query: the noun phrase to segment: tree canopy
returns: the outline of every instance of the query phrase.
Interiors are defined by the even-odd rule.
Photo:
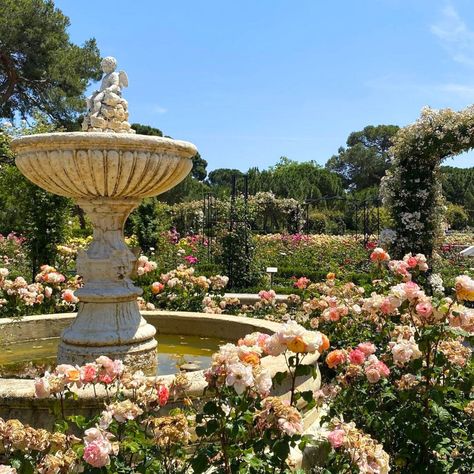
[[[390,165],[389,149],[392,145],[393,139],[399,128],[397,125],[379,125],[377,126],[367,126],[362,131],[352,132],[349,136],[346,142],[347,148],[342,147],[338,149],[338,154],[331,157],[326,164],[327,169],[336,173],[341,177],[345,186],[350,189],[354,190],[358,190],[379,185],[381,179]]]
[[[55,123],[67,126],[74,124],[78,112],[84,111],[84,93],[90,80],[99,80],[101,76],[99,51],[94,39],[89,39],[81,47],[71,43],[67,29],[70,23],[68,18],[49,0],[0,0],[0,117],[11,118],[18,112],[23,118],[29,116],[35,108],[51,118]]]

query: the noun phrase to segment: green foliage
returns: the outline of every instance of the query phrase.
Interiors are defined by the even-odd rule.
[[[161,233],[169,230],[171,226],[170,213],[169,206],[159,201],[155,198],[148,198],[143,200],[137,209],[133,211],[129,218],[127,225],[129,232],[137,237],[140,248],[145,252],[149,252],[151,248],[156,249],[159,241]]]
[[[207,165],[207,161],[201,157],[200,153],[198,151],[195,156],[192,157],[193,167],[191,173],[193,177],[199,181],[204,181],[207,175],[207,170],[206,172]]]
[[[78,113],[84,109],[84,94],[90,79],[99,80],[101,75],[99,52],[94,39],[88,40],[80,47],[72,43],[66,30],[70,24],[68,18],[48,0],[0,0],[0,7],[0,86],[0,116],[12,118],[16,111],[23,117],[30,116],[33,109],[38,109],[62,125],[73,125]]]
[[[277,196],[287,198],[293,198],[301,201],[310,198],[315,198],[323,196],[336,196],[342,194],[343,189],[341,181],[336,174],[324,169],[313,161],[300,163],[290,160],[283,156],[278,163],[274,167],[270,169],[272,177],[271,180],[271,189]]]
[[[137,134],[142,135],[157,136],[162,137],[163,133],[160,129],[150,126],[137,123],[133,123],[132,125],[131,123],[131,128],[135,130]]]
[[[33,275],[37,273],[40,266],[44,264],[54,264],[56,256],[56,246],[65,241],[67,228],[67,222],[71,207],[71,202],[66,198],[49,193],[32,184],[27,182],[25,187],[24,204],[27,208],[24,215],[25,219],[23,233],[28,236],[27,243],[32,264]]]
[[[209,189],[206,184],[196,179],[191,173],[182,181],[178,185],[159,196],[159,199],[169,204],[172,204],[202,199],[203,196]]]
[[[255,248],[255,244],[249,223],[245,217],[245,210],[247,205],[243,198],[237,198],[234,206],[231,211],[229,228],[224,230],[221,238],[222,252],[220,256],[220,262],[225,270],[226,275],[229,277],[229,286],[234,289],[254,286],[258,281],[260,277],[260,272],[256,269],[254,258]]]
[[[0,172],[0,216],[1,220],[0,233],[8,233],[12,231],[28,236],[26,244],[29,252],[33,277],[37,273],[40,265],[54,263],[56,256],[56,246],[66,240],[69,219],[72,203],[69,199],[49,193],[43,190],[26,179],[15,166],[12,159],[13,155],[8,146],[10,138],[0,132],[2,139],[2,155],[6,157],[6,162],[2,166]],[[55,127],[47,122],[43,117],[36,115],[34,125],[13,130],[16,135],[21,135],[53,131]]]
[[[451,203],[463,206],[469,217],[471,226],[474,226],[474,168],[461,169],[447,166],[443,166],[441,169],[442,188],[443,194],[446,200]]]
[[[458,205],[454,204],[448,204],[446,214],[446,220],[450,228],[454,230],[463,230],[468,226],[469,222],[469,215],[465,210],[463,206]]]
[[[228,231],[222,240],[222,263],[226,271],[227,276],[229,276],[229,287],[233,289],[240,289],[253,286],[258,282],[261,277],[261,273],[257,270],[254,259],[255,245],[251,231],[247,223],[239,222]]]
[[[379,185],[380,181],[389,165],[389,148],[391,147],[393,138],[400,127],[393,125],[379,125],[377,126],[367,126],[361,131],[351,133],[347,140],[347,148],[342,147],[338,150],[338,154],[330,158],[326,164],[327,169],[336,173],[341,177],[344,183],[345,187],[355,190],[359,190]]]

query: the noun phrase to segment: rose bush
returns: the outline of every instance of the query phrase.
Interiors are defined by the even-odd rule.
[[[327,347],[322,333],[309,330],[290,322],[273,335],[251,333],[234,344],[225,344],[213,355],[211,367],[205,373],[208,384],[208,393],[204,405],[188,397],[190,382],[184,373],[178,374],[168,387],[159,378],[147,377],[141,371],[131,372],[119,361],[103,356],[81,367],[62,364],[35,381],[36,396],[41,398],[52,397],[57,399],[59,421],[54,432],[29,427],[16,420],[0,420],[0,455],[6,464],[2,466],[3,472],[31,472],[48,473],[95,472],[195,473],[212,472],[233,473],[285,473],[291,470],[290,448],[305,445],[307,440],[303,433],[302,413],[295,405],[312,394],[298,392],[293,382],[288,401],[269,394],[275,381],[261,363],[261,358],[269,353],[283,355],[292,369],[290,377],[294,380],[299,373],[316,371],[314,365],[307,366],[302,363],[304,356]],[[76,416],[64,417],[64,399],[77,396],[77,391],[89,386],[106,397],[103,411],[92,419]],[[174,408],[165,416],[159,414],[170,398],[182,400],[182,408]]]

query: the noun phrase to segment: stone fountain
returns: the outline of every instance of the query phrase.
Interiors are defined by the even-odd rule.
[[[121,359],[137,368],[152,368],[156,363],[156,351],[155,328],[146,322],[139,312],[137,298],[143,292],[130,281],[138,259],[125,244],[123,230],[126,219],[144,198],[158,195],[172,188],[185,178],[192,167],[192,158],[198,150],[192,143],[159,137],[135,135],[128,122],[128,106],[120,91],[129,84],[125,72],[115,72],[116,62],[114,58],[108,57],[101,61],[104,75],[101,86],[87,101],[88,111],[83,123],[83,132],[39,134],[17,138],[12,143],[18,168],[32,182],[51,193],[73,198],[89,217],[94,228],[93,240],[87,250],[79,253],[77,259],[77,271],[83,278],[84,286],[75,292],[80,302],[77,316],[71,325],[63,331],[58,352],[58,363],[83,364],[103,355]]]

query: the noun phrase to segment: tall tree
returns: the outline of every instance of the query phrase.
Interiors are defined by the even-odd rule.
[[[337,175],[323,168],[313,161],[299,163],[282,156],[275,167],[271,168],[272,176],[272,191],[279,197],[284,197],[302,200],[309,198],[317,198],[323,196],[336,196],[341,194],[343,190],[340,179]]]
[[[70,24],[69,18],[56,8],[51,0],[0,0],[0,117],[12,118],[17,111],[22,117],[28,117],[35,108],[44,113],[58,124],[74,127],[78,112],[84,111],[84,93],[90,80],[99,80],[101,76],[99,51],[94,39],[87,40],[82,47],[72,43],[66,30]]]
[[[381,179],[390,165],[388,151],[392,144],[395,135],[400,128],[395,125],[379,125],[377,126],[367,126],[361,131],[351,133],[346,141],[347,147],[342,147],[338,149],[338,154],[331,157],[326,164],[327,169],[336,173],[342,178],[345,186],[350,189],[355,190],[359,190],[370,187],[378,186]]]
[[[207,175],[207,161],[201,157],[200,153],[198,152],[192,157],[193,167],[191,173],[192,176],[199,181],[203,181]],[[159,129],[148,125],[144,125],[139,123],[134,123],[130,125],[136,132],[137,134],[163,137],[163,132]],[[167,136],[166,138],[172,138]]]
[[[26,244],[32,267],[32,277],[36,274],[41,264],[54,264],[54,260],[57,253],[57,245],[64,242],[68,227],[67,222],[70,215],[72,203],[70,199],[52,194],[38,187],[23,176],[13,162],[14,155],[10,147],[11,136],[6,134],[0,128],[0,233],[6,234],[12,231],[25,235],[27,239]],[[23,135],[52,132],[56,130],[55,126],[49,123],[42,117],[36,115],[33,126],[16,131]]]
[[[214,170],[209,173],[208,178],[209,183],[213,186],[229,185],[232,181],[232,176],[241,177],[244,175],[240,170],[235,169],[223,168],[219,168]]]
[[[443,166],[441,169],[441,177],[443,194],[447,201],[451,203],[463,206],[470,218],[470,224],[474,225],[474,167],[470,168],[456,168],[448,166]]]

